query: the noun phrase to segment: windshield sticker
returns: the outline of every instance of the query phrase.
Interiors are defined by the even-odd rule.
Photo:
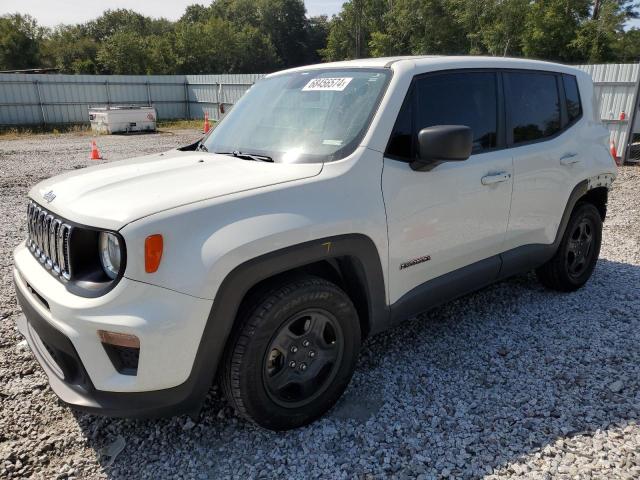
[[[342,145],[343,141],[342,140],[338,140],[326,139],[322,141],[323,146],[324,145],[327,145],[338,146]]]
[[[302,91],[343,91],[354,77],[341,77],[339,78],[315,78],[309,81],[302,89]]]

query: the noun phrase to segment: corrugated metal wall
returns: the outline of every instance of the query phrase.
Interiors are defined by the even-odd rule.
[[[262,74],[222,75],[158,75],[154,76],[94,75],[0,74],[0,125],[58,124],[87,122],[89,105],[130,104],[152,104],[157,108],[159,119],[188,118],[202,118],[206,111],[212,119],[219,119],[219,105],[224,104],[228,110]],[[625,159],[634,115],[638,120],[638,85],[640,81],[640,64],[578,65],[593,77],[602,121],[608,126],[619,155]],[[619,118],[623,111],[625,119]]]
[[[219,117],[218,105],[222,103],[229,106],[235,103],[250,86],[264,75],[258,74],[228,75],[159,75],[155,76],[99,75],[0,74],[0,125],[59,124],[88,122],[88,109],[90,105],[131,104],[155,105],[160,119],[187,118],[203,118],[205,110],[213,120]]]
[[[640,136],[640,131],[634,132],[632,128],[634,116],[638,117],[638,105],[639,101],[638,92],[640,77],[640,64],[598,64],[576,66],[592,76],[601,119],[611,132],[611,138],[614,143],[619,157],[623,159],[628,159],[627,153],[629,141],[633,137],[633,133]]]

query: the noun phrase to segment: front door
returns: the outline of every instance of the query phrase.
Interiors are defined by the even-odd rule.
[[[504,116],[499,93],[501,86],[497,73],[484,71],[460,71],[430,74],[415,78],[395,125],[384,160],[382,187],[388,222],[389,250],[389,297],[392,304],[416,287],[440,276],[499,254],[505,238],[508,220],[513,180],[512,159],[509,150],[499,149],[505,142],[499,137],[500,125]],[[474,135],[474,143],[471,157],[464,161],[442,163],[429,171],[413,171],[410,166],[410,158],[415,158],[417,133],[423,128],[437,125],[465,125],[471,127]],[[496,257],[495,266],[488,275],[496,275],[500,264]]]

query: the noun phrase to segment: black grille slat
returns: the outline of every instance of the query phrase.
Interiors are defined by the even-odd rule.
[[[56,216],[31,200],[27,209],[28,238],[27,245],[36,258],[55,274],[67,280],[71,278],[69,250],[69,243],[72,227]]]

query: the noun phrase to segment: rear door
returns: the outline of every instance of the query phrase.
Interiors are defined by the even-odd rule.
[[[500,253],[506,232],[512,188],[512,162],[510,152],[501,148],[505,142],[500,136],[503,114],[500,77],[493,71],[453,71],[429,74],[415,78],[395,125],[385,156],[382,185],[388,223],[390,299],[392,303],[414,288],[432,279]],[[437,125],[465,125],[470,127],[475,135],[472,156],[465,161],[443,163],[428,171],[413,171],[409,164],[416,154],[417,133],[423,128]],[[497,259],[483,275],[495,275],[500,264]]]
[[[578,87],[574,76],[551,72],[521,70],[503,72],[507,113],[507,140],[514,163],[513,197],[505,250],[524,245],[553,243],[568,198],[584,166],[580,142],[571,127],[582,119]]]

